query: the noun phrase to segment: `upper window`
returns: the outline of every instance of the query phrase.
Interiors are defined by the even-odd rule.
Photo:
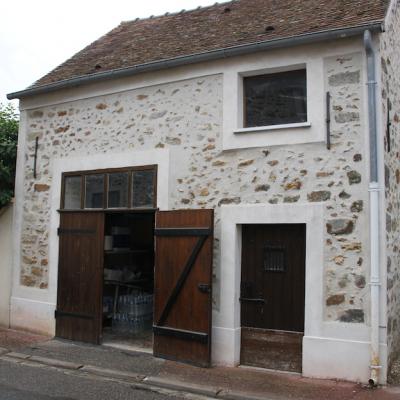
[[[132,203],[139,207],[151,207],[154,202],[154,191],[152,187],[155,177],[155,170],[143,170],[141,171],[136,171],[132,176]]]
[[[107,174],[108,180],[108,208],[127,208],[129,203],[128,195],[129,189],[129,172],[118,172]],[[150,181],[148,190],[154,191],[152,183]],[[152,203],[148,206],[152,208]]]
[[[84,204],[85,204],[84,208],[103,208],[104,204],[104,174],[94,174],[92,175],[85,175],[85,200]]]
[[[64,208],[69,209],[77,209],[81,208],[81,188],[82,184],[80,176],[66,176],[63,183],[64,187]]]
[[[108,170],[102,170],[66,173],[63,174],[63,191],[61,208],[69,210],[84,209],[102,209],[125,208],[156,208],[156,166],[145,166]]]
[[[307,100],[306,77],[306,69],[297,70],[247,77],[243,77],[244,99],[244,126],[246,128],[307,122]]]

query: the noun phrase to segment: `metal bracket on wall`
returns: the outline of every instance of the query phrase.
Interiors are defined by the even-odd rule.
[[[390,134],[391,124],[392,126],[390,119],[390,101],[388,97],[387,99],[387,128],[386,132],[387,148],[387,152],[390,152],[391,149],[391,145],[390,141],[391,139]]]
[[[326,95],[326,120],[327,130],[326,145],[328,150],[332,149],[331,148],[331,111],[330,113],[331,105],[331,97],[330,92],[327,92]]]
[[[37,160],[38,146],[38,142],[39,138],[37,137],[36,136],[35,143],[35,148],[34,159],[33,172],[33,176],[35,180],[37,177]]]

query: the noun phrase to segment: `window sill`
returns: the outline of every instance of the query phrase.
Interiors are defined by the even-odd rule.
[[[308,127],[312,127],[310,122],[304,122],[302,123],[297,123],[278,125],[274,125],[255,127],[244,128],[236,129],[233,134],[252,133],[270,131],[274,130],[291,129]]]

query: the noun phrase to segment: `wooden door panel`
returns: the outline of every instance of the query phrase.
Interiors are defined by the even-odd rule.
[[[211,292],[213,229],[213,210],[179,210],[175,211],[157,212],[155,233],[156,239],[156,251],[154,317],[154,355],[165,358],[188,362],[199,365],[205,366],[209,365],[210,358],[211,332]]]
[[[56,321],[56,336],[67,339],[93,343],[99,343],[101,334],[103,261],[104,216],[102,212],[96,212],[84,213],[80,212],[74,213],[69,212],[60,214],[59,243],[59,261]]]
[[[272,225],[244,225],[242,229],[242,263],[241,298],[245,300],[241,302],[241,312],[242,326],[278,330],[304,332],[305,269],[305,225],[299,224],[286,224]],[[266,248],[282,249],[284,261],[283,271],[268,271],[265,266],[266,256]],[[245,299],[262,300],[264,301],[247,301]]]

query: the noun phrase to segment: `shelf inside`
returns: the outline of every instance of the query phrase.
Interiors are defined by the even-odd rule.
[[[134,287],[139,283],[143,283],[148,281],[148,279],[143,279],[143,278],[141,279],[136,279],[132,281],[128,282],[125,282],[113,280],[104,280],[104,284],[109,285],[115,285],[129,287]]]
[[[146,254],[151,253],[151,250],[147,249],[127,249],[125,250],[106,250],[103,252],[107,255],[116,254]]]

